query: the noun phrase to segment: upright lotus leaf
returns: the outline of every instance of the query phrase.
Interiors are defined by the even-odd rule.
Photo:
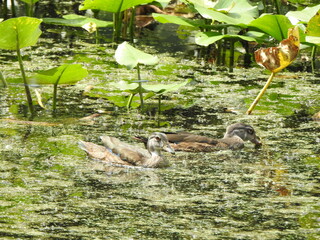
[[[104,27],[110,27],[114,24],[113,23],[109,21],[105,21],[96,19],[74,14],[70,14],[68,15],[64,15],[63,18],[43,18],[43,22],[49,24],[61,25],[66,26],[76,27],[80,27],[84,28],[87,24],[93,23],[95,24],[97,28]]]
[[[296,23],[297,23],[300,21],[304,23],[308,23],[312,17],[316,15],[320,9],[320,4],[312,7],[307,7],[304,9],[300,11],[289,11],[286,15],[287,17]]]
[[[10,50],[15,50],[34,45],[37,43],[38,39],[42,32],[39,28],[39,26],[42,20],[36,18],[24,17],[20,17],[18,18],[12,18],[2,22],[0,22],[0,32],[6,34],[0,34],[0,48]]]
[[[220,0],[215,4],[214,8],[219,11],[224,11],[226,12],[228,16],[238,19],[242,19],[240,20],[244,22],[242,23],[249,23],[257,17],[259,16],[259,11],[257,6],[253,6],[246,0],[236,0],[238,1],[230,0]]]
[[[33,84],[73,84],[81,80],[87,76],[88,74],[87,70],[82,67],[81,64],[64,64],[64,65],[57,67],[38,73],[34,76],[30,78],[30,82]]]
[[[273,15],[265,14],[260,17],[252,21],[248,26],[251,28],[257,29],[273,37],[277,40],[280,41],[286,38],[287,36],[288,29],[292,28],[293,26],[287,17],[282,15]]]
[[[218,32],[200,32],[196,34],[195,39],[196,44],[204,46],[207,46],[211,44],[224,38],[236,40],[255,41],[256,41],[255,38],[247,36],[241,35],[222,34]]]
[[[123,43],[119,45],[115,53],[115,58],[118,63],[122,65],[125,65],[128,69],[132,69],[138,65],[138,64],[153,65],[157,64],[159,60],[158,61],[158,57],[145,53],[137,49],[132,46],[127,42],[123,42]]]
[[[320,10],[317,14],[312,17],[308,23],[306,30],[306,41],[313,44],[318,45],[320,46]]]
[[[144,4],[152,2],[154,0],[85,0],[82,4],[79,9],[82,10],[92,9],[99,10],[116,13],[121,12],[132,7],[142,4]]]
[[[30,5],[32,5],[39,1],[40,0],[20,0]]]
[[[257,7],[249,4],[247,0],[243,0],[235,1],[231,0],[221,1],[217,2],[214,6],[214,8],[209,8],[199,4],[194,0],[192,2],[196,10],[205,18],[215,20],[224,23],[235,25],[242,27],[246,27],[246,25],[250,23],[254,18],[258,16],[258,11]]]
[[[198,28],[199,27],[205,27],[205,21],[202,19],[190,19],[183,17],[172,15],[163,14],[153,13],[152,15],[154,19],[161,23],[173,23],[179,25],[185,26]]]
[[[212,20],[237,26],[246,27],[246,24],[245,24],[237,19],[231,17],[225,14],[218,11],[212,10],[195,4],[195,7],[198,12],[205,18],[208,19],[212,19]]]
[[[57,95],[57,88],[58,84],[73,84],[81,80],[87,76],[88,74],[87,70],[83,68],[80,64],[64,64],[64,65],[44,71],[37,74],[31,78],[30,77],[30,82],[33,84],[53,84],[54,86],[53,97],[53,111],[57,110],[56,109]]]
[[[34,112],[32,98],[28,83],[24,69],[22,58],[21,54],[20,49],[30,46],[35,45],[38,39],[42,32],[39,28],[39,26],[42,20],[34,18],[26,17],[21,17],[17,18],[12,18],[0,23],[0,48],[10,50],[14,50],[16,51],[21,73],[24,84],[27,99],[29,108],[32,115]]]

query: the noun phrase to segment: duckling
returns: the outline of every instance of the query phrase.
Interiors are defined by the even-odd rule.
[[[240,123],[229,125],[223,138],[219,139],[215,139],[203,136],[191,134],[186,132],[172,133],[166,133],[169,142],[171,146],[175,151],[198,152],[210,152],[218,150],[226,149],[230,149],[235,150],[243,148],[245,141],[251,141],[257,147],[261,145],[261,143],[252,126],[246,124]],[[141,141],[146,142],[146,140],[141,137],[135,137]]]
[[[123,142],[116,138],[115,137],[105,136],[100,137],[104,145],[105,146],[98,145],[90,142],[80,141],[79,143],[79,147],[88,153],[89,157],[109,163],[114,165],[131,166],[139,166],[151,168],[156,168],[165,167],[169,166],[169,161],[161,154],[161,150],[164,150],[173,154],[175,153],[174,149],[170,146],[167,138],[164,133],[155,132],[151,134],[147,141],[147,150],[136,147]]]

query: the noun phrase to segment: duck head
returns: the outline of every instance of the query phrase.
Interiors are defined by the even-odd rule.
[[[154,133],[152,133],[148,139],[147,146],[148,151],[153,155],[154,154],[160,156],[161,156],[161,150],[163,150],[173,154],[176,152],[174,150],[170,145],[166,135],[164,133],[156,132]]]
[[[241,123],[237,123],[229,126],[228,127],[225,134],[224,138],[231,138],[235,136],[241,137],[240,138],[244,141],[250,141],[256,145],[256,146],[260,146],[262,143],[260,142],[260,138],[257,136],[256,135],[255,131],[252,126],[245,124]]]

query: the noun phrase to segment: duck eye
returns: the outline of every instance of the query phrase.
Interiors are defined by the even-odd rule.
[[[251,129],[247,129],[248,134],[254,134],[254,131]]]
[[[160,142],[161,138],[156,136],[155,138],[158,142],[159,140]]]

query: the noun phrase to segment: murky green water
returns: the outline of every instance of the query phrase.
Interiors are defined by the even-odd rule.
[[[114,50],[108,45],[94,45],[75,40],[70,49],[68,40],[61,43],[42,40],[38,46],[25,51],[25,62],[28,73],[71,62],[81,63],[89,70],[89,77],[74,86],[59,87],[58,117],[53,117],[50,109],[52,88],[48,86],[41,89],[43,100],[48,109],[40,110],[32,123],[27,121],[23,86],[15,84],[19,75],[17,62],[13,62],[12,52],[2,52],[1,64],[10,84],[10,90],[0,90],[0,133],[0,190],[0,239],[257,239],[320,239],[320,184],[319,180],[320,156],[320,124],[311,119],[312,114],[319,111],[319,78],[304,72],[289,73],[285,72],[279,73],[251,117],[244,114],[246,110],[264,84],[268,76],[261,68],[238,69],[232,74],[217,72],[181,52],[159,53],[152,46],[143,50],[159,55],[161,62],[155,69],[148,67],[142,69],[142,77],[151,81],[156,80],[166,84],[191,78],[192,82],[178,92],[162,97],[163,111],[158,120],[157,113],[157,98],[146,100],[147,112],[141,116],[136,109],[127,114],[125,109],[117,107],[101,96],[122,94],[109,84],[124,79],[136,79],[136,72],[117,66],[113,58]],[[138,134],[146,135],[150,132],[183,130],[214,137],[221,137],[227,125],[235,122],[245,122],[254,126],[264,145],[261,149],[256,149],[248,142],[243,150],[233,152],[228,150],[211,153],[177,153],[175,157],[169,156],[173,166],[166,169],[127,169],[111,167],[89,159],[77,146],[79,139],[99,143],[99,136],[106,134],[118,137],[125,141],[134,143],[130,136]],[[97,117],[86,120],[80,119],[95,113],[100,113]],[[87,92],[88,84],[93,87],[90,97]],[[233,113],[223,110],[232,109]]]

